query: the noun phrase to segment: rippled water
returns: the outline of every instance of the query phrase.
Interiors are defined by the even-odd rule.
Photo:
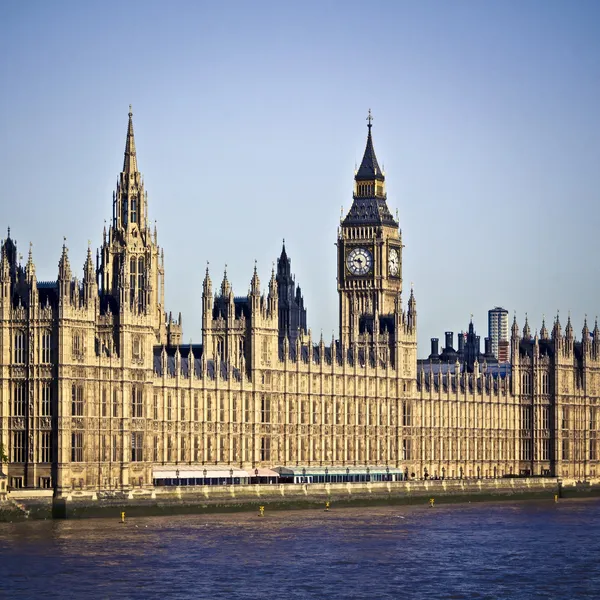
[[[116,520],[48,521],[0,525],[0,597],[19,598],[318,598],[331,599],[354,598],[492,599],[505,598],[600,598],[600,501],[562,501],[557,504],[546,502],[450,505],[428,507],[385,507],[320,511],[267,512],[264,518],[249,514],[135,518],[122,525]]]

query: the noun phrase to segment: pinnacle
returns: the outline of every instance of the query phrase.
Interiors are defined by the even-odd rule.
[[[130,104],[128,118],[129,116],[124,158],[123,173],[135,173],[138,171],[137,166],[136,152],[132,116],[132,110]]]

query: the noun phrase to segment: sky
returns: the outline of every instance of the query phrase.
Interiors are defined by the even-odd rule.
[[[455,1],[151,2],[0,2],[0,231],[9,226],[25,258],[31,241],[38,280],[54,280],[65,235],[72,268],[81,275],[88,243],[100,247],[104,222],[111,218],[111,196],[122,164],[129,103],[133,107],[138,163],[145,180],[151,221],[157,221],[159,243],[165,251],[166,310],[183,314],[183,340],[201,341],[201,292],[207,260],[215,288],[220,285],[225,264],[235,295],[246,295],[256,259],[264,290],[284,239],[297,281],[302,286],[313,336],[329,339],[338,326],[335,243],[341,211],[351,207],[354,169],[365,148],[367,109],[373,110],[373,135],[378,161],[385,168],[389,210],[398,213],[404,241],[403,278],[406,291],[413,282],[417,302],[419,357],[429,355],[429,338],[466,329],[471,315],[482,338],[487,334],[487,309],[503,305],[523,325],[526,312],[533,331],[559,313],[564,328],[569,311],[578,337],[586,314],[592,321],[600,311],[600,263],[596,246],[600,229],[600,3],[593,1]]]

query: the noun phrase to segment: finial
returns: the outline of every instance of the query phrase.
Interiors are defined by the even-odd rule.
[[[8,226],[7,231],[7,237],[10,238],[10,226]]]
[[[132,106],[133,105],[129,104],[129,117],[132,117]]]
[[[367,120],[368,122],[368,128],[371,129],[372,125],[373,117],[371,111],[371,110],[369,107]]]

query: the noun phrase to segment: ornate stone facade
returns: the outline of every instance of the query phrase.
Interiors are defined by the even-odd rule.
[[[0,440],[9,453],[9,483],[14,487],[54,487],[58,494],[80,489],[124,489],[151,485],[154,464],[234,465],[243,468],[292,465],[390,465],[420,477],[491,477],[512,474],[549,474],[579,478],[597,476],[598,397],[600,386],[600,331],[584,326],[581,341],[575,342],[570,318],[563,336],[558,316],[550,336],[544,324],[533,339],[527,323],[521,336],[515,320],[512,328],[510,369],[494,373],[476,362],[472,373],[461,372],[460,366],[437,373],[417,369],[417,310],[413,290],[403,307],[401,230],[387,207],[384,176],[374,153],[370,121],[365,156],[356,174],[353,204],[338,231],[338,288],[340,303],[339,339],[312,340],[299,288],[295,292],[287,255],[281,254],[279,273],[272,272],[264,295],[255,267],[248,296],[235,297],[225,274],[216,295],[207,269],[203,289],[202,344],[183,346],[181,321],[165,314],[163,254],[147,219],[147,199],[138,166],[130,111],[124,163],[113,198],[112,221],[94,263],[89,249],[81,282],[74,278],[64,244],[56,282],[37,282],[31,250],[25,267],[21,266],[11,233],[2,244],[0,267]],[[285,302],[278,297],[284,285]]]

